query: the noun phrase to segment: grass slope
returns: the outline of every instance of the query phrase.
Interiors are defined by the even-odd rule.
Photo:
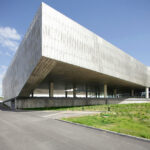
[[[140,137],[146,138],[150,139],[150,103],[146,103],[142,104],[130,104],[114,105],[110,105],[110,110],[108,113],[108,106],[104,105],[92,106],[85,106],[83,109],[82,107],[66,108],[68,111],[68,109],[79,110],[81,109],[93,111],[94,110],[104,110],[104,112],[97,115],[89,116],[78,117],[70,118],[63,118],[63,120],[65,120],[77,123],[83,124],[94,127],[98,128],[105,129],[118,132]]]

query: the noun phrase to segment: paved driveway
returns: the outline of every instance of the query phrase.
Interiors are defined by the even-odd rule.
[[[92,129],[71,124],[56,120],[51,116],[55,116],[59,112],[51,111],[52,112],[46,111],[39,111],[21,112],[1,111],[0,109],[0,150],[150,150],[150,143],[137,140],[108,133],[102,132],[104,131],[99,131]]]

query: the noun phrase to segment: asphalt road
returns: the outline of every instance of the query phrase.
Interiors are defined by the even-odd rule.
[[[37,111],[23,112],[18,112],[4,111],[0,110],[0,150],[150,150],[150,143],[133,139],[126,137],[115,135],[101,131],[99,131],[92,129],[59,121],[51,118],[59,112],[52,111],[54,112],[45,112],[47,111],[41,112]]]

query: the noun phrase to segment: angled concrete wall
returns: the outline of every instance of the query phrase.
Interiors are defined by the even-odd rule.
[[[150,72],[148,72],[146,66],[124,52],[90,31],[85,28],[72,20],[63,15],[47,5],[43,3],[42,8],[42,55],[46,57],[61,61],[67,63],[71,64],[94,71],[108,75],[127,81],[138,84],[144,86],[150,86],[150,80],[146,77],[150,76]]]
[[[41,12],[41,8],[40,8],[37,13],[32,22],[29,28],[20,45],[13,59],[13,60],[8,69],[3,80],[2,87],[3,95],[5,99],[8,99],[13,98],[19,95],[20,92],[29,78],[32,72],[36,66],[39,61],[41,57],[42,50],[41,49],[41,37],[42,39],[41,30],[41,16],[42,18]]]

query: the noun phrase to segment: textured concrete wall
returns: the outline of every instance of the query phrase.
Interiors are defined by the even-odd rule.
[[[42,36],[43,34],[42,43],[42,55],[46,57],[62,61],[71,64],[92,70],[101,73],[115,77],[124,80],[144,86],[150,86],[150,82],[149,78],[150,74],[148,71],[147,67],[135,59],[103,39],[85,28],[62,14],[53,9],[47,5],[43,4],[42,7]]]
[[[34,69],[30,75],[30,76],[26,82],[23,88],[22,88],[20,93],[19,94],[20,97],[28,97],[35,88],[42,82],[55,66],[56,65],[56,61],[43,57],[42,56],[39,62]]]
[[[16,103],[15,107],[18,108],[34,108],[51,107],[65,107],[74,106],[78,106],[93,105],[104,104],[108,103],[108,101],[106,102],[105,98],[100,100],[95,98],[96,99],[86,99],[80,98],[82,99],[67,98],[69,99],[61,98],[55,98],[57,99],[50,98],[52,99],[43,98],[39,99],[41,98],[30,98],[28,99],[20,99],[16,100]],[[113,101],[110,102],[116,103],[120,101],[117,100],[115,100]]]
[[[14,59],[9,67],[3,80],[3,94],[5,99],[10,99],[19,96],[28,96],[33,89],[37,87],[39,83],[43,81],[45,77],[46,77],[59,61],[59,65],[62,62],[90,70],[107,75],[133,83],[143,86],[150,87],[150,69],[135,59],[114,46],[95,34],[80,25],[72,20],[66,17],[60,13],[43,3],[42,4],[28,30],[15,55]]]
[[[137,103],[150,103],[150,99],[131,99],[133,98],[127,99],[109,99],[104,99],[88,98],[89,99],[83,98],[67,98],[69,99],[63,98],[30,98],[26,99],[17,99],[15,102],[15,108],[34,108],[51,107],[61,107],[78,106],[92,105],[96,105],[103,104],[101,105],[108,104],[120,104]]]
[[[29,28],[20,45],[14,57],[12,62],[7,71],[3,80],[3,90],[2,88],[4,99],[8,99],[13,98],[19,95],[20,92],[29,78],[32,72],[36,66],[39,61],[41,57],[42,50],[41,49],[41,36],[42,38],[41,31],[41,8],[40,8],[37,13],[32,22]]]

